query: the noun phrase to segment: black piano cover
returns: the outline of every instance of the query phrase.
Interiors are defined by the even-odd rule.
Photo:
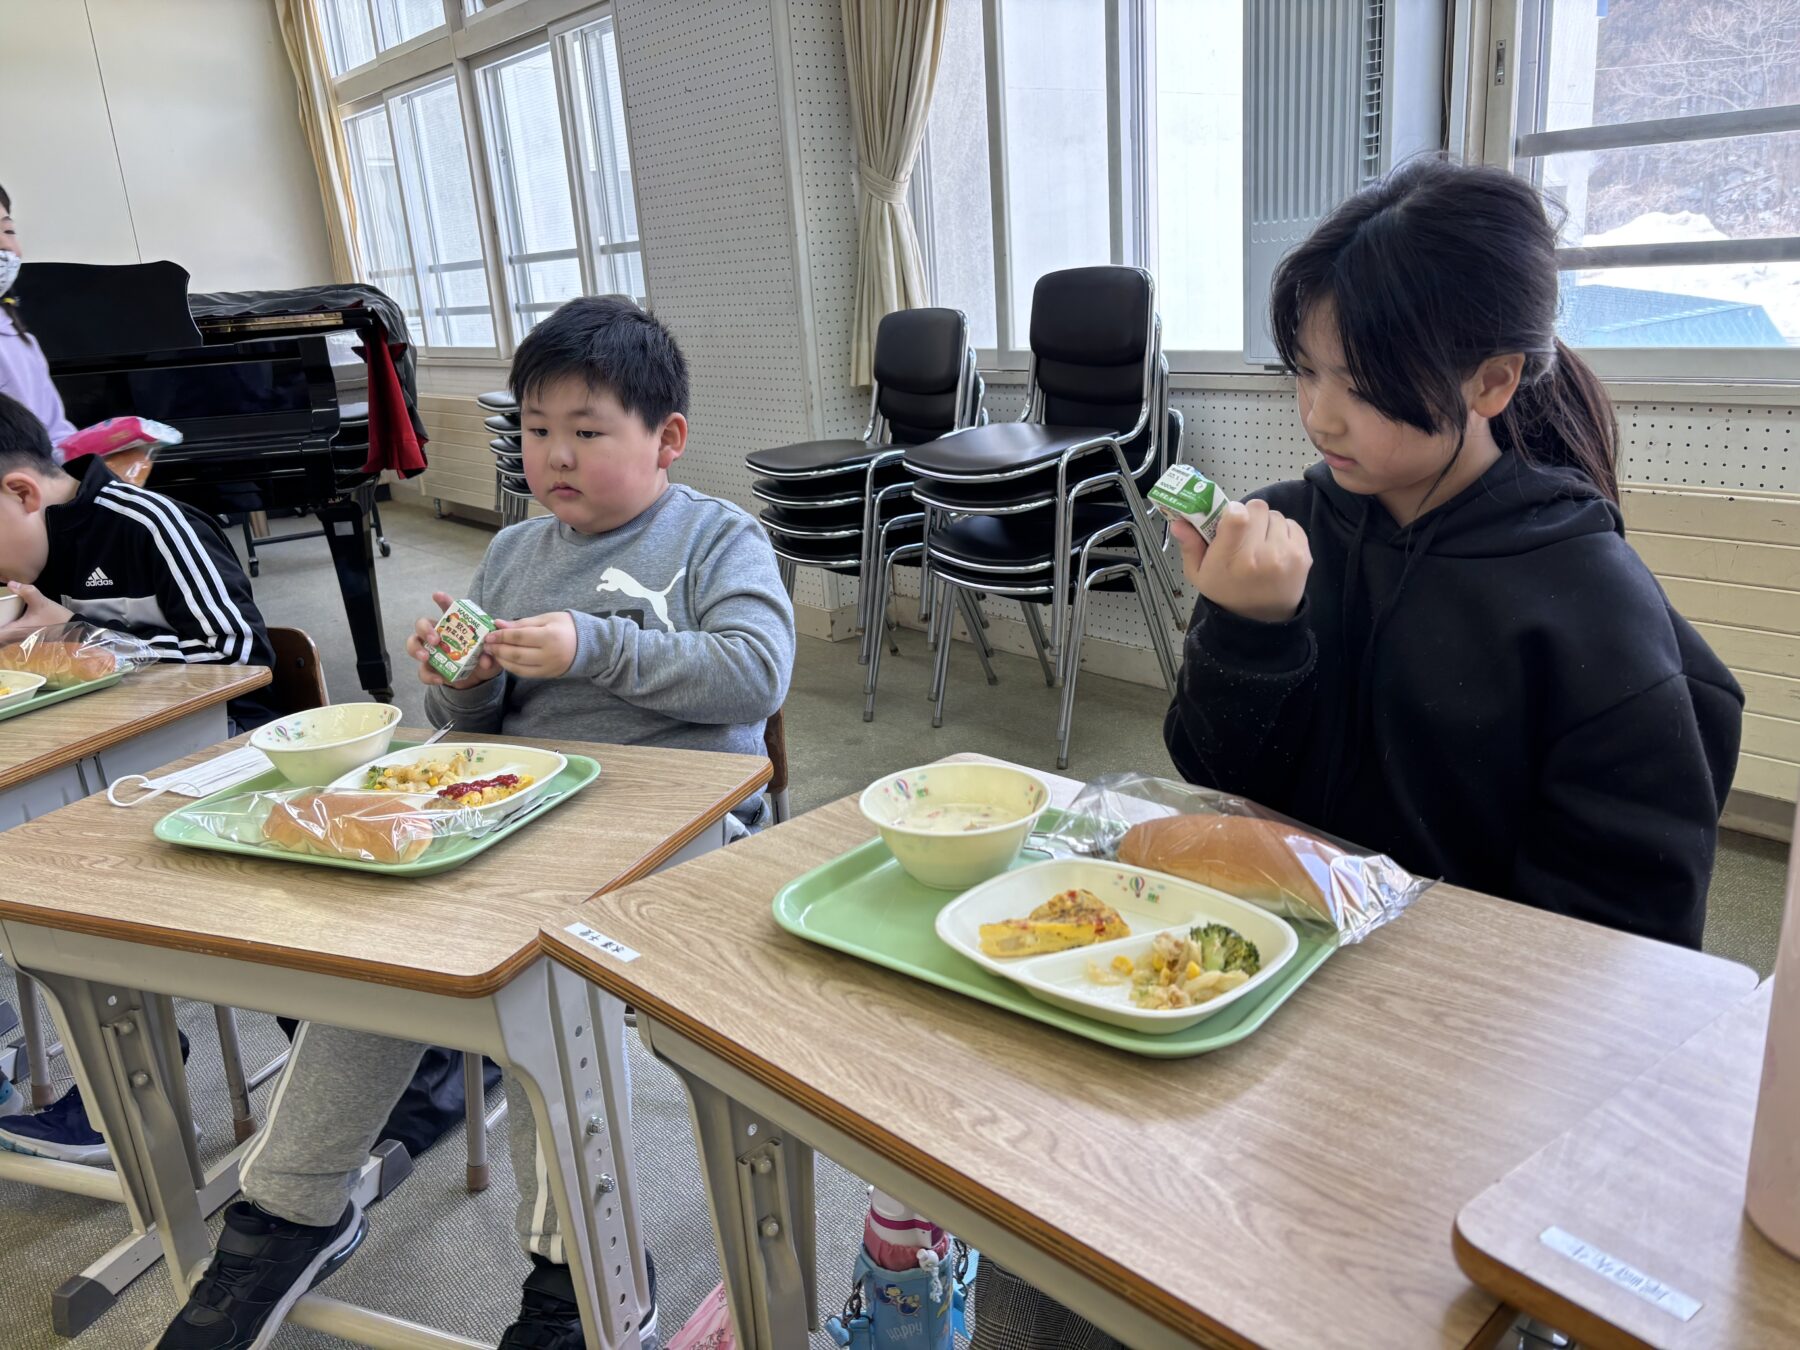
[[[383,322],[391,349],[398,346],[394,361],[415,433],[423,444],[426,433],[417,409],[415,352],[408,338],[404,312],[396,301],[378,288],[363,284],[336,284],[276,291],[197,294],[188,295],[189,310],[196,319],[225,319],[339,312],[360,308],[368,309]]]

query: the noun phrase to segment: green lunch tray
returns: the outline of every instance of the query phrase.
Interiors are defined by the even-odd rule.
[[[427,876],[457,868],[494,846],[594,782],[602,768],[594,758],[569,754],[564,769],[550,783],[550,790],[482,834],[435,841],[413,862],[386,864],[296,852],[220,838],[202,829],[192,817],[228,798],[263,791],[279,791],[293,787],[277,772],[270,772],[177,809],[159,820],[153,832],[158,839],[181,846],[218,851],[281,862],[307,864],[400,877]],[[396,740],[389,751],[408,749],[419,743]]]
[[[94,680],[83,682],[51,693],[41,689],[30,698],[16,703],[0,704],[0,722],[27,713],[70,699],[118,684],[123,679],[123,672],[116,672],[111,675]]]
[[[1232,1044],[1254,1033],[1336,949],[1325,937],[1298,929],[1299,947],[1293,957],[1255,999],[1241,1000],[1180,1032],[1158,1035],[1116,1027],[1043,1002],[1024,987],[988,971],[952,949],[935,934],[937,913],[958,894],[926,887],[905,874],[884,843],[877,838],[792,881],[775,896],[772,913],[781,927],[800,937],[1103,1044],[1145,1056],[1165,1058],[1190,1057]],[[1055,811],[1047,812],[1038,829],[1049,832],[1058,826]],[[1009,871],[1040,859],[1022,855]]]

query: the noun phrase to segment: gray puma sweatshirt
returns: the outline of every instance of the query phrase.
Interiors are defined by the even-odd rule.
[[[465,595],[496,618],[517,619],[567,609],[575,619],[580,641],[572,669],[560,679],[540,680],[504,675],[469,690],[428,687],[425,706],[434,726],[453,725],[459,731],[761,754],[763,722],[783,705],[789,685],[795,648],[795,619],[770,546],[756,522],[741,508],[677,483],[635,519],[612,531],[586,536],[547,516],[504,528],[492,541]]]

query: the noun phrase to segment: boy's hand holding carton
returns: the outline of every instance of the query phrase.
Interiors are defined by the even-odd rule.
[[[579,639],[572,615],[563,610],[512,621],[494,619],[468,600],[455,600],[441,591],[432,597],[444,613],[435,623],[428,618],[420,618],[408,643],[409,654],[419,661],[421,682],[459,689],[472,688],[504,672],[523,678],[554,679],[565,676],[575,661]]]
[[[486,682],[501,673],[501,665],[485,647],[485,637],[497,627],[497,622],[467,600],[453,600],[449,593],[437,592],[432,597],[443,613],[438,621],[420,617],[407,643],[408,654],[418,661],[421,683],[465,690]]]

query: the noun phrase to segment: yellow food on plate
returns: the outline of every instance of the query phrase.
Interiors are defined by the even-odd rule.
[[[397,764],[372,766],[368,769],[363,786],[365,790],[415,793],[434,790],[447,785],[464,781],[472,765],[473,755],[465,750],[443,757]]]
[[[1162,933],[1155,936],[1149,951],[1135,961],[1121,954],[1104,967],[1090,959],[1087,978],[1100,986],[1130,983],[1133,1005],[1146,1010],[1177,1010],[1209,1002],[1246,983],[1262,969],[1258,948],[1229,926],[1211,923],[1194,927],[1188,934]]]
[[[1117,911],[1086,889],[1073,889],[1058,894],[1032,911],[1028,917],[980,925],[979,936],[982,952],[999,960],[1058,952],[1130,935],[1130,927]]]

